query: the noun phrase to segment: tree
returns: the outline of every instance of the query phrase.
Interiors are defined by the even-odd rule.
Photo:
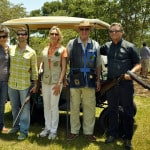
[[[6,21],[10,19],[18,18],[26,16],[26,11],[25,11],[26,9],[21,5],[23,4],[15,5],[14,5],[7,0],[0,0],[0,4],[1,8],[0,6],[1,11],[0,16],[0,22],[2,22]]]
[[[41,9],[42,13],[43,16],[47,16],[53,14],[53,13],[59,11],[57,10],[61,10],[61,6],[62,6],[61,2],[57,1],[53,1],[51,2],[45,2]]]

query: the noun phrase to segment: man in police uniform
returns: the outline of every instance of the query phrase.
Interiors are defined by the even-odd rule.
[[[88,140],[92,141],[96,141],[96,139],[94,135],[93,134],[95,122],[95,108],[96,104],[95,97],[95,87],[98,92],[100,89],[100,85],[101,63],[101,58],[99,54],[99,51],[100,47],[98,43],[90,38],[89,39],[90,32],[93,27],[88,21],[83,21],[78,25],[76,27],[79,33],[79,37],[75,38],[77,39],[70,40],[67,46],[68,53],[70,64],[70,94],[71,98],[70,107],[71,116],[70,120],[71,128],[71,132],[67,139],[70,140],[74,140],[79,134],[80,129],[81,125],[80,120],[80,105],[82,105],[83,111],[83,133]]]
[[[124,80],[123,80],[118,84],[110,89],[107,93],[108,106],[109,112],[109,128],[107,134],[107,138],[105,142],[107,144],[115,141],[118,136],[118,125],[119,127],[118,120],[118,105],[122,106],[124,111],[123,124],[123,129],[124,133],[123,138],[124,138],[125,146],[126,149],[130,149],[132,148],[131,141],[133,134],[134,113],[133,100],[134,95],[133,97],[134,92],[133,83],[130,76],[126,73],[129,70],[135,73],[139,71],[141,67],[137,48],[131,43],[127,41],[122,38],[123,34],[123,28],[121,24],[119,23],[112,23],[109,29],[109,33],[111,40],[110,42],[106,42],[105,44],[101,46],[100,51],[101,55],[107,55],[108,63],[108,71],[107,80],[111,80],[120,76],[124,74]]]

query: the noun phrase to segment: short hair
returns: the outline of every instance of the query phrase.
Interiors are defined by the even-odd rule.
[[[58,32],[59,36],[59,43],[63,40],[63,36],[61,31],[60,28],[56,27],[58,26],[53,26],[49,31],[49,36],[50,34],[53,30],[56,30]]]
[[[143,44],[143,46],[146,46],[147,45],[144,41]]]
[[[21,31],[26,32],[24,33],[28,35],[28,30],[24,27],[20,27],[17,29],[17,33]]]
[[[123,28],[122,24],[120,23],[115,22],[110,25],[109,29],[113,26],[117,26],[115,25],[119,26],[121,31],[124,31]]]
[[[0,33],[5,33],[8,37],[9,34],[9,30],[6,26],[2,26],[1,24],[0,29]]]

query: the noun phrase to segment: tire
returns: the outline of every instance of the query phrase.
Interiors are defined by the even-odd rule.
[[[98,125],[99,123],[99,128],[100,134],[103,134],[107,131],[109,123],[108,120],[109,122],[109,116],[108,107],[107,107],[105,108],[104,108],[102,112],[101,112],[99,117],[99,121]]]
[[[31,124],[37,122],[44,122],[44,113],[43,104],[43,100],[42,96],[38,93],[35,93],[37,94],[33,94],[31,97],[30,104],[30,110],[31,108],[30,112]]]
[[[98,122],[99,126],[99,130],[100,134],[103,134],[107,132],[109,125],[109,114],[108,107],[107,107],[105,108],[104,108],[102,112],[100,114]],[[123,127],[122,129],[123,125],[123,120],[124,112],[122,107],[120,105],[119,107],[119,137],[122,137],[124,133],[123,132]],[[134,116],[136,115],[137,109],[135,102],[133,103],[134,111]]]

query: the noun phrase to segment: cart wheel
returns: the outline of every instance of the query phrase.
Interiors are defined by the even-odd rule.
[[[101,113],[100,112],[99,121],[99,128],[100,134],[103,134],[107,131],[109,123],[108,120],[109,122],[108,118],[109,120],[109,116],[108,107],[106,107],[106,109],[105,107]]]
[[[98,130],[100,130],[100,134],[103,134],[107,132],[109,125],[109,114],[108,107],[106,108],[104,108],[100,115],[99,120],[99,125],[100,129]],[[123,134],[122,131],[123,117],[123,111],[122,107],[119,106],[119,131],[120,131],[122,132],[118,134],[122,135]]]
[[[108,107],[106,107],[106,109],[105,107],[101,113],[100,114],[98,122],[99,120],[99,130],[100,134],[102,134],[106,133],[107,129],[108,131],[109,121],[109,116]],[[123,128],[122,130],[123,124],[123,114],[124,112],[122,107],[120,105],[119,108],[119,136],[122,137],[123,133]],[[134,105],[134,117],[136,115],[137,109],[135,102],[134,103],[133,107]]]

